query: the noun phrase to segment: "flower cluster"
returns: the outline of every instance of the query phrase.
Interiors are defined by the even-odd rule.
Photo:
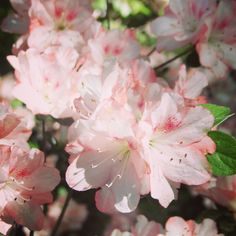
[[[79,1],[42,1],[34,0],[29,8],[29,30],[27,36],[27,43],[28,47],[25,51],[21,50],[16,56],[9,56],[8,59],[14,68],[17,81],[13,94],[27,105],[34,114],[49,114],[56,118],[73,117],[75,121],[70,128],[68,137],[70,142],[65,149],[70,153],[70,164],[66,173],[66,180],[70,187],[79,191],[83,191],[93,188],[101,188],[96,194],[96,205],[102,211],[111,212],[115,210],[122,212],[131,212],[137,207],[141,195],[150,193],[153,198],[158,199],[161,205],[165,207],[176,197],[175,193],[181,183],[189,185],[199,185],[208,181],[211,176],[205,154],[214,152],[215,147],[213,142],[207,136],[207,132],[213,127],[214,119],[210,112],[198,105],[205,100],[198,96],[207,84],[207,80],[203,73],[193,70],[186,72],[185,66],[181,67],[178,80],[174,89],[161,82],[148,62],[140,58],[139,45],[132,30],[121,31],[117,30],[106,31],[96,22],[88,8]],[[92,26],[86,28],[87,23]]]
[[[173,217],[169,218],[166,224],[165,229],[163,229],[161,225],[153,221],[148,222],[148,221],[145,216],[141,215],[140,214],[137,218],[137,222],[135,226],[133,227],[132,228],[131,232],[121,232],[120,230],[116,229],[112,232],[111,236],[143,236],[141,235],[150,236],[206,236],[204,235],[213,236],[223,236],[222,234],[218,234],[217,231],[216,225],[214,221],[210,219],[204,219],[202,223],[199,224],[192,220],[185,221],[183,218],[179,217]]]
[[[233,0],[222,0],[217,6],[217,1],[213,0],[202,0],[198,1],[192,0],[171,0],[168,7],[166,9],[165,15],[156,19],[151,25],[152,31],[158,38],[157,48],[159,51],[166,50],[172,50],[181,47],[190,43],[195,45],[202,65],[211,69],[218,78],[222,78],[225,77],[229,67],[236,69],[236,62],[235,58],[236,54],[236,49],[235,18],[234,16],[236,8],[236,2]]]
[[[30,149],[27,143],[27,140],[31,133],[31,130],[34,123],[32,114],[22,108],[22,110],[11,111],[6,105],[1,105],[0,110],[1,115],[0,120],[0,130],[1,134],[0,141],[0,151],[1,155],[0,166],[0,232],[6,234],[14,222],[24,225],[30,229],[34,230],[38,230],[42,228],[44,219],[43,213],[40,206],[46,203],[52,202],[52,194],[50,193],[60,181],[59,171],[54,168],[46,167],[44,163],[44,154],[40,151],[36,149]]]
[[[48,234],[56,224],[55,219],[62,204],[58,202],[50,206],[46,224],[42,210],[42,205],[52,202],[52,191],[60,182],[59,172],[56,168],[46,166],[43,152],[36,149],[31,149],[27,143],[34,125],[33,115],[49,115],[55,122],[71,121],[65,150],[69,155],[68,165],[65,175],[65,181],[71,189],[78,191],[97,190],[95,197],[96,206],[101,212],[113,214],[118,212],[125,213],[133,212],[138,206],[141,197],[150,194],[152,198],[158,200],[162,207],[167,208],[172,201],[178,197],[178,190],[182,184],[193,186],[207,185],[212,178],[212,169],[205,155],[215,153],[216,145],[208,134],[216,125],[214,115],[201,104],[207,103],[207,98],[201,95],[203,90],[208,84],[208,77],[200,70],[181,65],[173,85],[168,84],[154,69],[150,58],[142,56],[141,47],[136,38],[136,32],[132,29],[121,30],[117,29],[106,30],[96,18],[91,6],[91,1],[75,0],[11,0],[15,13],[8,16],[1,25],[5,31],[22,34],[13,48],[13,55],[6,57],[13,67],[16,82],[13,86],[12,95],[25,104],[28,110],[23,108],[12,111],[4,105],[0,105],[0,232],[6,234],[10,226],[15,223],[25,226],[31,230],[45,230]],[[195,45],[202,65],[213,70],[219,77],[223,77],[230,67],[236,69],[235,59],[236,49],[235,20],[233,16],[236,6],[234,1],[195,0],[170,0],[164,15],[155,20],[151,26],[153,31],[158,37],[157,51],[172,50],[191,43]],[[137,225],[132,229],[132,233],[123,235],[190,235],[218,235],[215,223],[207,218],[200,224],[177,217],[170,218],[167,222],[165,231],[158,223],[148,221],[144,216],[139,216]],[[71,202],[66,216],[69,221],[63,220],[61,229],[73,229],[74,224],[73,217],[80,217],[79,223],[83,222],[87,215],[85,208],[77,216],[77,203]],[[116,229],[111,236],[124,234]]]

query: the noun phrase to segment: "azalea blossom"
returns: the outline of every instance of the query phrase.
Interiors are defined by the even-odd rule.
[[[127,63],[139,57],[140,47],[138,43],[135,38],[135,31],[126,29],[128,30],[123,31],[119,30],[101,31],[97,34],[95,38],[88,41],[88,46],[93,60],[100,65],[105,64],[106,60],[115,60],[122,64]]]
[[[216,0],[197,0],[199,1],[191,0],[170,0],[168,6],[165,10],[165,15],[157,18],[156,20],[152,22],[151,27],[152,31],[158,38],[157,50],[160,51],[166,50],[169,51],[181,47],[190,43],[195,44],[199,39],[203,33],[207,30],[206,21],[214,12],[216,7]]]
[[[78,54],[74,49],[61,47],[59,48],[52,47],[54,48],[49,48],[43,53],[41,53],[35,49],[28,49],[26,52],[22,51],[17,56],[9,56],[8,59],[15,69],[15,74],[17,79],[17,83],[13,92],[14,96],[26,104],[27,108],[31,110],[35,114],[49,114],[57,118],[60,117],[67,117],[72,116],[74,95],[78,96],[74,90],[74,84],[76,80],[74,69],[78,59]]]
[[[70,142],[67,146],[66,150],[71,154],[70,161],[70,165],[67,170],[66,175],[66,180],[70,187],[78,191],[84,191],[93,188],[102,188],[96,192],[96,204],[99,210],[107,212],[112,212],[116,209],[121,212],[132,212],[137,206],[140,198],[140,194],[145,194],[149,192],[148,178],[147,177],[149,169],[145,161],[141,158],[140,149],[135,131],[135,117],[127,109],[121,109],[122,105],[111,102],[104,105],[97,114],[97,120],[82,120],[75,123],[71,126],[69,134]]]
[[[13,145],[17,145],[26,148],[28,147],[27,141],[30,136],[32,132],[32,128],[34,127],[34,123],[33,116],[31,112],[23,108],[19,108],[14,111],[10,110],[8,106],[2,105],[0,105],[0,128],[1,132],[0,139],[0,144],[9,145],[9,146]]]
[[[223,234],[218,234],[216,224],[213,220],[209,219],[205,219],[201,222],[203,223],[198,224],[192,220],[185,221],[183,218],[179,217],[175,216],[177,217],[170,217],[166,223],[165,230],[167,231],[163,234],[158,234],[158,236],[207,236],[223,236]]]
[[[215,14],[213,18],[208,21],[208,29],[206,33],[201,38],[201,39],[197,45],[197,50],[199,54],[201,64],[206,67],[212,69],[214,73],[217,78],[224,78],[229,68],[236,69],[236,39],[235,26],[236,22],[235,18],[236,2],[232,1],[222,0],[219,4]]]
[[[199,185],[206,182],[210,179],[210,175],[208,171],[208,164],[204,155],[208,152],[214,152],[215,148],[215,144],[209,141],[207,147],[196,146],[196,143],[201,143],[201,140],[207,137],[207,131],[211,129],[214,123],[214,119],[210,112],[201,107],[186,108],[184,105],[184,100],[177,95],[164,93],[160,102],[145,111],[140,125],[144,133],[143,143],[144,149],[144,158],[150,166],[150,186],[151,196],[159,201],[162,206],[167,207],[171,201],[175,198],[175,193],[174,189],[178,188],[180,183],[191,185]],[[205,153],[201,150],[204,149]]]
[[[162,226],[159,224],[153,221],[148,221],[148,220],[144,215],[140,215],[138,216],[137,217],[137,222],[134,227],[131,228],[131,232],[126,231],[124,232],[119,231],[121,230],[115,229],[111,234],[111,236],[155,236],[163,231]]]
[[[0,164],[1,168],[0,174],[1,178],[0,189],[0,219],[9,224],[13,224],[13,222],[23,225],[33,230],[40,230],[43,226],[44,217],[40,205],[52,202],[52,194],[50,193],[60,181],[59,171],[54,168],[44,166],[44,154],[38,150],[34,149],[29,151],[25,151],[15,146],[14,147],[4,146],[0,146],[1,158]]]
[[[179,78],[176,83],[175,86],[175,92],[179,93],[185,100],[187,106],[188,105],[193,106],[198,104],[202,104],[206,102],[206,99],[202,96],[199,95],[202,93],[203,88],[205,88],[208,84],[207,77],[200,71],[196,69],[192,69],[187,73],[185,65],[182,65],[179,71]]]
[[[88,3],[84,3],[84,1],[72,0],[57,0],[53,1],[49,0],[44,1],[40,0],[32,0],[31,6],[29,10],[30,22],[30,32],[28,40],[29,47],[36,48],[43,51],[50,46],[62,46],[71,47],[75,48],[79,50],[84,44],[85,37],[89,34],[93,34],[93,28],[90,24],[96,24],[95,20],[92,16],[92,11],[91,11]],[[87,31],[92,31],[88,33]],[[96,33],[96,26],[95,31]]]
[[[126,89],[130,81],[129,68],[121,68],[117,62],[106,65],[102,67],[91,60],[87,60],[81,67],[78,72],[76,76],[78,80],[77,86],[78,96],[74,101],[74,105],[78,114],[80,118],[85,119],[89,119],[103,102],[111,98],[119,102],[126,98]]]

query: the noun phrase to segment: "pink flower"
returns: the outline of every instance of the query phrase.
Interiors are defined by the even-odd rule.
[[[79,50],[84,43],[83,35],[89,33],[85,31],[90,31],[94,28],[90,24],[95,24],[95,20],[92,16],[92,13],[88,6],[88,3],[82,3],[85,1],[57,0],[53,1],[49,0],[44,1],[40,0],[32,0],[32,4],[29,11],[30,21],[30,34],[28,39],[28,43],[30,47],[36,48],[40,50],[43,50],[50,46],[60,46],[73,47]]]
[[[186,101],[186,105],[195,106],[193,105],[201,104],[205,103],[206,99],[200,95],[204,87],[205,88],[208,84],[207,77],[200,71],[196,69],[192,69],[187,73],[185,65],[182,65],[179,71],[179,78],[175,85],[175,92],[176,92],[182,96],[185,100]]]
[[[149,222],[147,218],[143,215],[139,215],[138,217],[137,215],[137,222],[133,228],[132,226],[131,233],[127,231],[125,232],[121,232],[120,230],[116,229],[112,232],[111,236],[157,236],[158,233],[162,232],[162,226],[159,224],[153,221],[151,221]]]
[[[24,151],[17,147],[0,146],[1,158],[0,165],[1,169],[0,174],[1,178],[0,187],[0,216],[3,221],[10,224],[14,222],[25,226],[33,230],[40,230],[43,226],[44,217],[40,205],[52,202],[52,194],[50,193],[60,181],[59,173],[55,168],[45,167],[44,164],[44,157],[43,153],[35,149],[28,151]]]
[[[169,204],[175,197],[173,188],[178,188],[180,183],[191,185],[199,185],[206,182],[210,179],[210,175],[208,172],[208,163],[200,147],[196,148],[194,144],[200,142],[203,138],[207,137],[207,131],[211,129],[214,123],[214,119],[210,112],[203,108],[199,107],[185,108],[183,99],[177,95],[164,93],[161,99],[160,103],[153,105],[145,112],[140,125],[144,133],[143,143],[144,149],[144,158],[148,163],[150,167],[150,186],[151,196],[159,201],[162,206],[167,207]],[[208,143],[214,146],[213,147],[209,146],[206,150],[211,150],[215,148],[213,141]]]
[[[228,1],[222,0],[219,4],[216,12],[213,18],[208,23],[208,29],[207,33],[202,36],[200,41],[197,45],[197,49],[200,57],[200,61],[202,65],[212,69],[215,74],[218,78],[224,78],[229,68],[236,69],[236,39],[235,26],[236,22],[235,17],[236,5],[235,1]]]
[[[138,43],[135,38],[135,34],[134,31],[130,30],[121,31],[119,30],[112,30],[107,32],[103,31],[97,34],[95,38],[88,41],[88,47],[89,45],[91,55],[93,60],[100,65],[103,65],[105,60],[116,60],[120,63],[124,64],[138,57],[140,52],[140,48]]]
[[[191,220],[186,221],[180,217],[170,217],[165,226],[166,232],[165,234],[158,234],[158,236],[206,236],[223,236],[223,234],[218,234],[216,224],[213,220],[209,219],[204,219],[202,223],[198,224]]]
[[[32,128],[34,127],[34,123],[33,116],[29,111],[23,108],[19,108],[13,112],[7,106],[1,105],[0,106],[0,134],[1,132],[0,139],[0,144],[9,145],[9,146],[14,145],[16,145],[27,148],[28,146],[27,141],[30,136],[32,132]]]
[[[70,161],[70,165],[67,170],[66,175],[66,180],[70,187],[78,191],[84,191],[93,188],[102,188],[96,194],[96,204],[99,210],[109,212],[113,212],[115,209],[121,212],[132,212],[137,206],[140,198],[140,194],[145,194],[149,192],[148,180],[147,176],[149,169],[146,163],[141,157],[140,149],[136,135],[136,130],[135,119],[132,114],[121,105],[113,103],[106,103],[97,115],[96,120],[86,120],[77,122],[71,127],[69,132],[70,142],[67,146],[67,151],[71,154]]]
[[[177,48],[185,45],[191,43],[193,44],[197,42],[202,33],[206,31],[205,20],[215,11],[216,1],[212,0],[197,0],[199,1],[191,0],[170,0],[164,16],[157,18],[151,25],[152,31],[158,38],[157,50],[159,51],[166,50],[170,51]]]
[[[73,85],[74,85],[76,79],[74,69],[78,59],[78,54],[74,49],[62,47],[58,48],[52,47],[54,48],[49,48],[43,53],[41,53],[35,49],[29,49],[25,52],[21,51],[18,56],[9,56],[8,59],[15,69],[15,74],[18,82],[14,89],[13,93],[15,97],[24,102],[29,109],[35,114],[49,114],[57,118],[60,117],[68,117],[72,115],[73,111],[73,105],[74,95],[77,94]]]
[[[74,100],[74,104],[80,118],[85,119],[89,119],[96,111],[102,103],[111,98],[116,101],[120,102],[126,99],[126,90],[129,85],[130,81],[129,68],[121,68],[118,63],[112,63],[107,65],[101,66],[95,63],[91,60],[87,60],[84,64],[79,70],[77,75],[78,79],[78,97]]]

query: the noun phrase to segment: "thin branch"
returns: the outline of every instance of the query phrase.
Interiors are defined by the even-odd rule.
[[[52,231],[51,236],[56,236],[59,228],[63,219],[65,213],[69,203],[72,197],[73,193],[73,189],[70,189],[68,193],[64,204],[60,215],[58,218],[56,223]]]
[[[108,30],[110,30],[110,5],[109,0],[106,0],[106,12],[107,26]]]
[[[42,149],[45,154],[46,157],[46,130],[45,125],[46,121],[45,123],[45,117],[42,117]]]
[[[179,58],[190,53],[194,50],[194,47],[191,47],[182,52],[178,54],[174,57],[167,61],[162,64],[161,64],[158,66],[153,69],[157,72],[160,68],[161,69],[170,63]]]
[[[154,53],[156,51],[156,47],[155,47],[146,55],[144,56],[147,57],[147,58],[151,56],[153,52]]]

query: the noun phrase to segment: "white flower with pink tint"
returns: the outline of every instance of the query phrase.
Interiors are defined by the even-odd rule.
[[[95,38],[88,41],[88,45],[90,50],[91,56],[94,61],[100,65],[103,65],[106,60],[115,60],[121,63],[125,64],[139,57],[140,49],[140,47],[138,43],[135,38],[135,32],[132,30],[127,30],[123,31],[117,30],[113,30],[109,31],[101,31],[101,32],[97,34]]]
[[[53,1],[49,0],[32,0],[31,7],[29,11],[30,21],[30,34],[28,39],[28,43],[30,47],[36,48],[40,50],[44,50],[50,46],[60,46],[73,47],[79,49],[83,46],[84,42],[83,35],[89,34],[87,31],[93,30],[92,24],[95,24],[95,20],[92,16],[92,12],[89,8],[87,2],[86,4],[82,3],[85,1],[73,0],[57,0]]]
[[[34,118],[31,112],[27,110],[24,108],[19,108],[14,111],[11,111],[7,106],[1,105],[0,106],[0,129],[1,133],[0,138],[0,144],[9,145],[9,146],[14,145],[16,145],[27,148],[28,146],[27,141],[30,136],[32,132],[32,128],[34,127]]]
[[[179,187],[180,183],[191,185],[199,185],[206,182],[210,179],[210,175],[208,172],[208,164],[203,152],[200,147],[196,148],[194,145],[207,136],[207,132],[213,127],[214,119],[210,112],[201,107],[195,107],[189,108],[185,107],[183,99],[177,95],[164,93],[159,103],[153,105],[149,108],[145,112],[140,125],[144,133],[143,143],[144,149],[144,158],[148,163],[150,167],[150,186],[151,196],[159,201],[162,206],[167,207],[171,201],[175,198],[174,188]],[[211,145],[206,149],[212,151],[215,147],[213,142],[209,142]]]
[[[185,100],[187,104],[187,105],[191,105],[193,106],[198,104],[202,104],[206,102],[206,98],[205,97],[199,95],[202,93],[203,88],[205,88],[208,84],[207,77],[200,71],[196,69],[192,69],[187,72],[186,70],[186,66],[182,65],[179,71],[179,78],[176,83],[175,86],[175,92],[182,96]]]
[[[72,115],[73,111],[73,103],[74,95],[77,94],[74,90],[73,82],[76,80],[74,71],[78,58],[78,54],[74,49],[61,47],[59,48],[49,48],[43,53],[41,53],[35,49],[29,49],[25,52],[21,51],[17,56],[9,56],[8,59],[15,69],[15,75],[17,79],[17,83],[13,91],[15,97],[25,103],[27,107],[35,114],[49,114],[57,118],[60,117],[67,117]]]
[[[214,16],[208,23],[208,29],[207,33],[202,36],[200,41],[197,45],[197,50],[200,57],[200,61],[202,65],[212,69],[216,77],[220,78],[224,78],[229,68],[236,69],[236,32],[235,28],[236,20],[235,21],[236,1],[232,1],[222,0],[219,4],[216,12]]]
[[[102,188],[96,194],[96,204],[99,210],[112,213],[115,209],[121,212],[131,212],[137,207],[140,198],[140,194],[145,194],[149,192],[148,176],[149,168],[146,163],[141,157],[141,152],[137,137],[135,118],[129,110],[124,109],[122,105],[110,102],[105,104],[99,111],[95,120],[88,120],[76,122],[70,129],[69,136],[70,142],[67,146],[67,151],[71,154],[70,161],[70,165],[67,170],[66,175],[66,180],[70,187],[78,191],[84,191],[93,188]]]
[[[1,157],[0,166],[1,167],[0,174],[1,178],[0,187],[0,218],[5,222],[11,224],[15,222],[34,230],[40,230],[43,226],[44,217],[40,205],[52,202],[52,196],[51,192],[60,181],[59,173],[55,168],[45,167],[44,164],[44,154],[38,150],[34,149],[29,151],[25,151],[17,147],[0,146]]]
[[[193,44],[197,42],[202,34],[206,31],[207,27],[204,21],[214,12],[216,5],[216,0],[197,0],[199,1],[191,0],[170,0],[169,5],[166,9],[165,15],[157,18],[151,25],[152,32],[158,37],[157,50],[160,51],[166,50],[170,51],[177,48],[185,45],[191,43]]]
[[[95,63],[91,60],[87,60],[84,64],[79,70],[76,76],[78,78],[77,85],[78,97],[74,101],[74,105],[78,114],[80,118],[85,119],[89,119],[103,102],[111,98],[116,101],[120,102],[126,99],[126,89],[130,82],[129,68],[121,68],[118,63],[110,63],[107,65],[101,66]]]
[[[167,231],[163,234],[158,234],[158,236],[223,236],[223,234],[218,234],[216,223],[213,220],[209,219],[205,219],[199,224],[195,222],[192,220],[185,221],[183,218],[179,217],[175,216],[177,217],[170,217],[166,223],[165,230]]]
[[[138,216],[137,217],[137,222],[134,227],[133,225],[131,228],[131,232],[125,231],[127,232],[121,232],[120,230],[116,229],[111,233],[111,236],[157,236],[157,234],[161,233],[163,230],[161,225],[153,221],[148,221],[148,220],[144,215],[140,215]]]

